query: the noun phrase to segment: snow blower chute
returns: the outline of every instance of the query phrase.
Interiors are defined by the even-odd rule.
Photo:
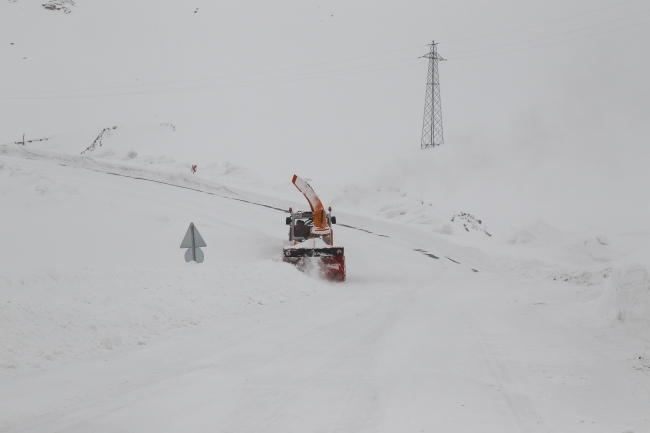
[[[314,263],[318,263],[320,275],[331,281],[345,281],[346,277],[344,247],[334,245],[332,225],[336,223],[336,217],[331,215],[331,206],[326,213],[322,203],[309,184],[294,174],[292,182],[305,197],[309,203],[312,212],[294,211],[289,207],[290,216],[286,218],[286,223],[289,227],[289,245],[283,248],[283,261],[296,265],[301,270],[305,270]]]

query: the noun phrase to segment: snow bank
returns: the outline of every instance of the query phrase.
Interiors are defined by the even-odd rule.
[[[494,262],[496,271],[513,272],[532,278],[542,278],[574,284],[584,287],[593,287],[593,290],[582,291],[582,297],[586,300],[596,299],[601,296],[604,285],[610,282],[614,269],[623,263],[627,263],[628,257],[633,258],[650,243],[650,234],[641,232],[620,235],[609,233],[598,227],[587,227],[577,231],[562,230],[543,221],[535,222],[513,228],[509,233],[496,235],[494,252],[500,253]]]
[[[338,192],[332,202],[333,207],[371,217],[377,217],[405,224],[415,225],[435,233],[450,235],[477,235],[483,237],[490,236],[482,220],[462,211],[446,209],[433,203],[420,194],[392,186],[385,186],[376,180],[369,179],[366,185],[346,186]],[[374,186],[371,182],[377,182]]]
[[[142,123],[123,124],[107,124],[51,135],[39,137],[25,137],[24,149],[41,150],[77,156],[82,155],[103,158],[113,158],[127,161],[139,158],[138,162],[145,163],[162,159],[171,162],[184,157],[191,160],[196,154],[186,145],[193,138],[176,130],[176,126],[168,122],[158,123]],[[19,141],[5,144],[21,145]]]
[[[280,303],[293,298],[310,295],[326,287],[322,282],[303,275],[290,265],[267,260],[249,264],[226,265],[190,264],[180,269],[137,269],[77,270],[67,271],[52,269],[10,276],[5,274],[0,277],[0,374],[12,374],[22,370],[41,368],[56,362],[66,362],[80,357],[115,349],[121,346],[140,345],[182,329],[211,322],[225,316],[245,313],[268,304]]]
[[[164,172],[168,175],[184,176],[193,181],[207,180],[256,191],[264,190],[276,196],[280,194],[289,198],[295,196],[295,188],[285,179],[280,183],[260,179],[258,174],[242,166],[235,165],[208,152],[198,151],[194,145],[197,140],[194,136],[171,123],[134,122],[129,124],[104,125],[51,135],[34,137],[26,136],[24,147],[21,140],[7,143],[0,147],[5,154],[23,156],[29,154],[40,159],[57,157],[77,165],[92,165],[105,170],[114,167],[120,167],[132,172]],[[196,175],[191,174],[191,165],[199,166]]]
[[[42,160],[75,167],[87,168],[102,172],[117,173],[127,176],[144,178],[184,186],[197,188],[216,193],[234,196],[239,195],[230,189],[202,177],[192,175],[190,171],[190,164],[177,163],[173,158],[165,155],[157,157],[141,158],[137,161],[133,161],[128,155],[129,152],[135,152],[137,158],[137,152],[133,151],[125,152],[119,156],[111,151],[99,155],[87,156],[33,149],[29,147],[15,146],[0,146],[0,155],[15,156]],[[35,174],[35,176],[45,177],[43,175]]]
[[[507,242],[511,244],[538,246],[546,246],[553,243],[558,244],[562,242],[570,233],[558,229],[550,225],[543,221],[536,221],[524,226],[514,228],[509,235]]]
[[[610,319],[624,324],[633,334],[650,341],[650,248],[646,248],[626,258],[616,265],[601,297],[601,311]]]
[[[506,243],[516,247],[520,250],[531,250],[546,251],[545,256],[554,256],[561,262],[577,265],[605,264],[619,259],[630,254],[648,242],[646,233],[635,236],[610,234],[597,227],[586,227],[578,231],[570,231],[562,230],[543,221],[536,221],[526,225],[516,227],[502,238]]]

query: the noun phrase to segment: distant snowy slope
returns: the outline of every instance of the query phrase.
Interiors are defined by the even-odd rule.
[[[454,210],[425,200],[422,195],[402,190],[396,187],[385,186],[378,182],[375,186],[364,182],[359,186],[355,185],[343,187],[336,195],[332,203],[335,207],[369,216],[382,218],[401,223],[411,224],[432,232],[447,235],[464,235],[491,236],[485,224],[478,218],[459,209]]]

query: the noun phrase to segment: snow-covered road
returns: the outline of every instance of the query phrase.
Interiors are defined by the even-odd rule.
[[[180,188],[56,164],[46,160],[28,160],[15,156],[3,156],[5,186],[17,178],[33,195],[14,188],[3,196],[15,206],[7,218],[16,224],[27,220],[36,228],[20,235],[6,228],[2,235],[17,246],[4,260],[3,301],[19,299],[26,306],[31,298],[17,282],[61,300],[61,310],[72,308],[64,287],[76,288],[69,299],[88,301],[89,314],[113,314],[96,320],[122,334],[123,346],[99,349],[0,377],[0,431],[7,432],[463,432],[621,432],[630,425],[643,432],[650,428],[650,381],[642,363],[619,338],[621,330],[599,325],[569,285],[496,273],[482,267],[489,253],[460,245],[415,228],[340,213],[339,222],[385,236],[339,226],[335,236],[346,248],[348,282],[331,285],[302,274],[277,259],[286,229],[283,215],[276,210]],[[107,305],[125,308],[134,302],[146,304],[139,286],[158,286],[156,297],[173,299],[158,310],[170,325],[143,341],[149,323],[121,326],[122,317]],[[194,221],[208,243],[205,265],[184,264],[178,245],[190,220]],[[24,261],[10,257],[28,252],[21,238],[27,235],[36,254],[37,268],[56,268],[64,283],[38,283],[38,270],[12,270]],[[22,337],[7,319],[1,323],[8,345],[41,338],[37,335]],[[102,305],[92,305],[93,288],[116,293]],[[90,321],[77,309],[67,326],[87,329]],[[199,300],[177,312],[173,306],[186,296]],[[80,261],[87,269],[82,284],[75,286]],[[195,315],[196,323],[179,326],[182,314]],[[36,334],[50,331],[32,314]],[[186,292],[163,291],[167,280]],[[265,203],[285,207],[284,201],[267,196]],[[93,240],[93,251],[72,235]],[[239,191],[239,199],[260,200]],[[39,223],[47,220],[53,223],[41,232]],[[424,249],[439,258],[429,257],[414,249]],[[228,299],[229,309],[221,306],[218,299]],[[128,332],[140,333],[129,343]],[[130,281],[137,270],[139,280]]]

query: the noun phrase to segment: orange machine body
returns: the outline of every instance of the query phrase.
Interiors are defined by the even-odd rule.
[[[286,224],[290,226],[289,233],[290,246],[286,246],[283,251],[283,260],[296,266],[301,270],[306,271],[316,264],[320,269],[321,276],[331,281],[342,282],[346,280],[346,272],[344,250],[343,246],[334,246],[332,224],[336,224],[336,217],[331,215],[331,208],[327,208],[330,213],[326,212],[322,202],[308,183],[294,174],[292,182],[308,201],[312,213],[298,211],[294,213],[293,209],[289,209],[290,216],[286,218]],[[317,246],[316,239],[312,242],[313,238],[319,238],[327,245]],[[297,231],[297,223],[302,224],[300,235]]]
[[[327,215],[321,201],[309,184],[301,178],[294,174],[292,182],[296,187],[305,197],[309,203],[313,217],[313,226],[312,233],[328,239],[330,245],[333,245],[333,232],[327,221]]]

